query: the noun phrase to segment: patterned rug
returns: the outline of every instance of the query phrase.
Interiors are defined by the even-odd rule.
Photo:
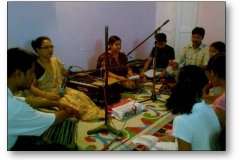
[[[159,95],[159,89],[161,86],[161,84],[158,84],[155,86],[156,96],[158,100],[154,101],[151,100],[152,90],[153,87],[151,82],[149,82],[144,84],[144,88],[137,91],[128,92],[122,93],[122,99],[123,101],[129,98],[141,103],[141,101],[147,100],[146,102],[142,102],[147,108],[142,112],[132,116],[125,120],[118,120],[113,118],[109,118],[110,124],[111,126],[119,131],[123,134],[120,136],[115,136],[117,135],[110,132],[99,133],[88,135],[87,131],[94,129],[104,124],[104,121],[100,121],[88,122],[80,121],[78,125],[78,131],[77,142],[78,150],[92,150],[90,151],[99,150],[133,150],[136,146],[131,141],[138,135],[149,134],[157,136],[161,136],[162,132],[166,127],[171,129],[171,123],[173,119],[172,114],[168,111],[166,109],[164,101],[169,97],[163,94]]]

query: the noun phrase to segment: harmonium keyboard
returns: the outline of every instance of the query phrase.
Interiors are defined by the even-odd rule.
[[[79,75],[74,76],[76,75],[71,76],[68,81],[68,87],[81,91],[85,93],[98,105],[105,105],[104,92],[105,81],[103,78],[95,77],[97,76],[92,76],[88,74],[83,74],[81,75],[77,74]],[[112,78],[108,78],[108,83],[107,98],[108,104],[111,104],[120,100],[121,97],[120,92],[120,87],[121,87],[116,79]]]

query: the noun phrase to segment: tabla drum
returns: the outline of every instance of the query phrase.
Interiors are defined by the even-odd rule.
[[[78,120],[74,118],[70,118],[68,119],[67,119],[60,124],[58,125],[52,126],[45,131],[41,137],[42,137],[43,141],[47,143],[48,144],[60,144],[65,146],[71,150],[75,150],[77,146],[76,143],[77,136],[77,132]]]
[[[77,138],[77,134],[78,120],[75,118],[69,118],[60,123],[60,124],[49,127],[41,136],[42,141],[47,144],[60,144],[66,147],[70,150],[75,150],[77,147],[76,142]],[[52,113],[56,112],[56,110],[47,108],[38,108],[41,112],[45,112]]]

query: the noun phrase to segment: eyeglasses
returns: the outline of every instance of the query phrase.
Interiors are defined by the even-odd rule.
[[[56,46],[50,45],[52,46],[48,46],[40,47],[40,49],[52,49]]]

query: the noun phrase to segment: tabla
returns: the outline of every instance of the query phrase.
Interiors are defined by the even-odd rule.
[[[47,143],[48,144],[59,144],[63,145],[72,150],[73,150],[77,147],[76,142],[77,136],[77,132],[78,120],[74,118],[71,118],[64,120],[61,124],[53,126],[52,126],[45,131],[42,136],[43,141]]]
[[[75,118],[69,118],[60,123],[60,124],[49,127],[41,136],[41,138],[44,143],[51,144],[60,144],[65,146],[71,150],[73,150],[77,147],[76,142],[77,136],[77,132],[78,120]],[[37,109],[43,112],[45,112],[52,113],[56,111],[48,108],[39,108]]]

